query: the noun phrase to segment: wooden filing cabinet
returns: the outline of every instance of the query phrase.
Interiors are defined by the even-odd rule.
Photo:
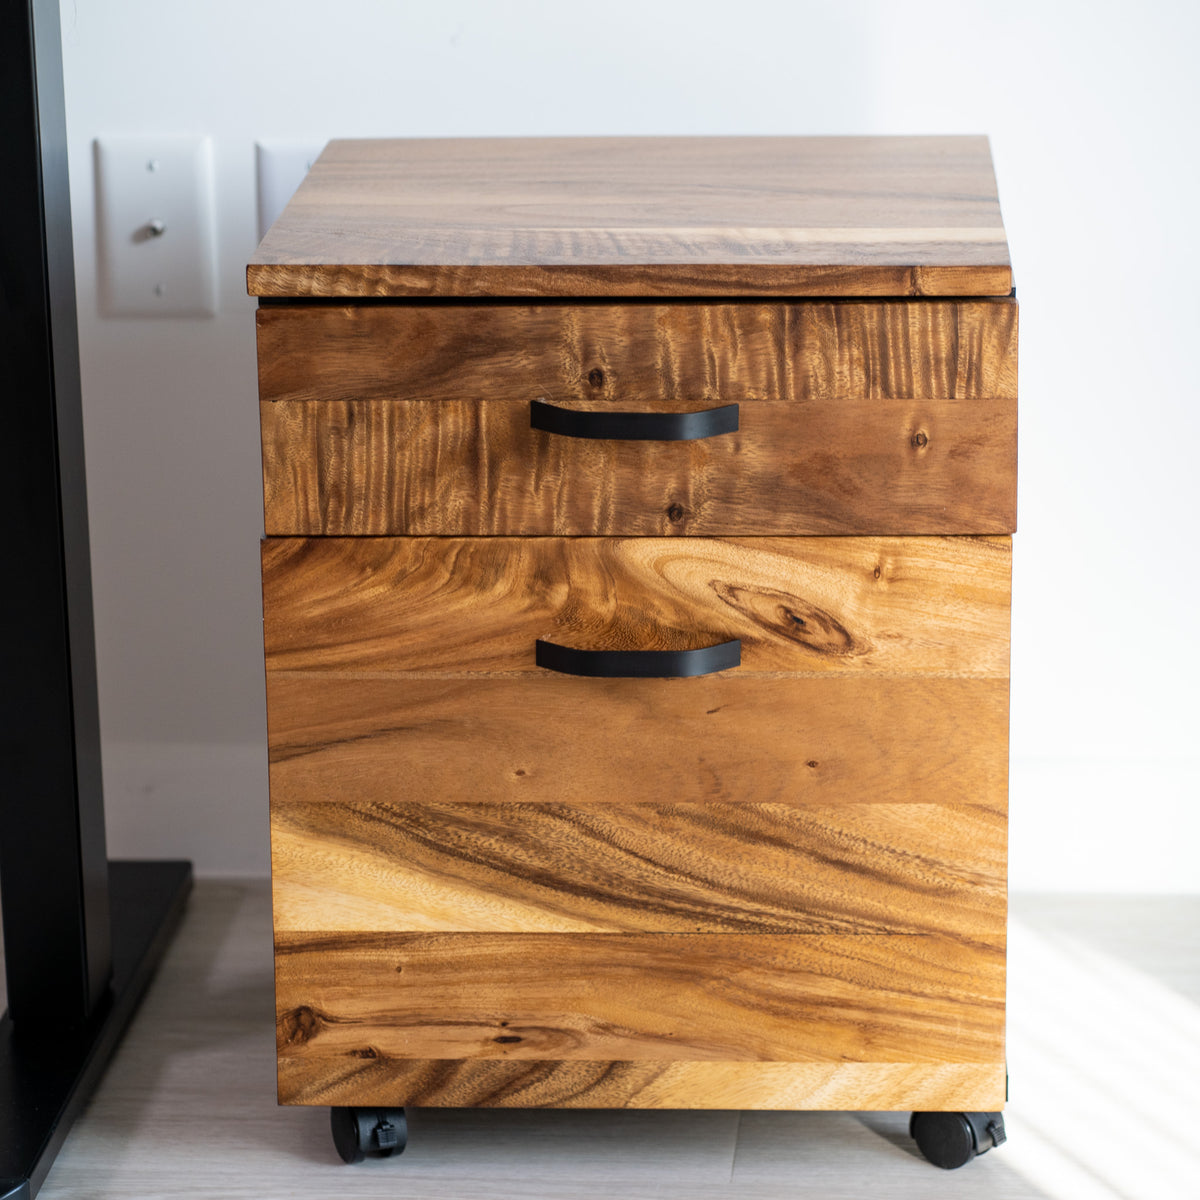
[[[264,573],[280,1102],[344,1107],[455,1106],[817,1108],[994,1111],[1003,1109],[1010,538],[1015,522],[1017,309],[986,140],[973,138],[334,141],[325,151],[248,268],[257,314],[266,524]]]

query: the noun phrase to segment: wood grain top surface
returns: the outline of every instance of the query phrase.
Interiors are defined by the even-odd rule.
[[[263,297],[562,296],[859,296],[1004,295],[1012,291],[1011,267],[986,137],[832,137],[395,139],[331,141],[247,267],[249,293]]]

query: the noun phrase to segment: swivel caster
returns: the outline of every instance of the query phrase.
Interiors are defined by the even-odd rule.
[[[993,1147],[1002,1144],[1006,1139],[1002,1113],[919,1112],[911,1115],[909,1131],[924,1157],[933,1164],[945,1169],[958,1168]]]
[[[361,1163],[367,1153],[386,1158],[404,1151],[407,1139],[407,1129],[404,1109],[382,1108],[332,1107],[330,1113],[331,1132],[337,1152],[346,1164]]]

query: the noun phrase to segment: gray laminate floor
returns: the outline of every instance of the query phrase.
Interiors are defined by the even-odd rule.
[[[333,1156],[327,1110],[278,1109],[274,1102],[270,899],[265,883],[200,882],[174,945],[88,1111],[73,1130],[41,1193],[43,1200],[178,1197],[206,1198],[405,1197],[411,1200],[537,1200],[744,1197],[836,1200],[953,1197],[957,1200],[1193,1200],[1200,1191],[1200,898],[1022,897],[1014,899],[1010,943],[1008,1144],[958,1172],[940,1172],[919,1158],[905,1135],[906,1114],[415,1111],[410,1116],[410,1150],[399,1158],[346,1169]]]

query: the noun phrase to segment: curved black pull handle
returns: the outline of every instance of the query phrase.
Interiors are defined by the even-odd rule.
[[[652,440],[673,441],[694,440],[737,431],[739,427],[739,405],[733,404],[692,412],[622,412],[566,409],[541,400],[533,400],[530,406],[530,428],[569,437],[614,440]]]
[[[535,648],[535,665],[557,672],[587,677],[666,678],[700,676],[740,666],[740,640],[736,639],[708,647],[679,651],[598,651],[569,648],[538,639]]]

